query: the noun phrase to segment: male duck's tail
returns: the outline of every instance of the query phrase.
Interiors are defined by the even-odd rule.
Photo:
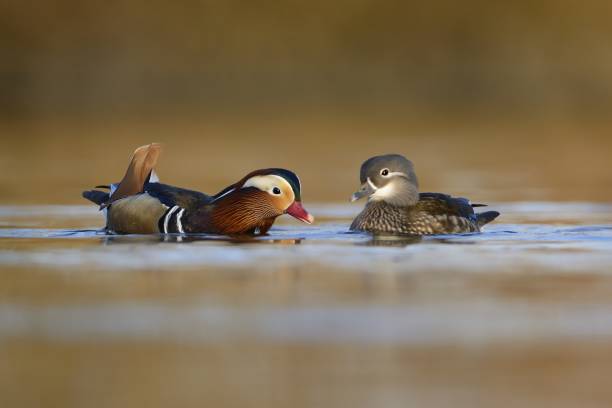
[[[499,212],[495,211],[489,211],[485,212],[476,214],[477,216],[477,223],[479,228],[482,228],[483,226],[497,218],[500,214]]]
[[[109,197],[109,193],[97,190],[87,190],[89,191],[84,191],[82,192],[82,196],[92,202],[100,206],[104,203],[108,202]]]
[[[153,171],[161,150],[161,145],[157,143],[151,143],[151,144],[139,147],[134,152],[131,157],[129,166],[121,182],[114,189],[115,185],[107,186],[96,186],[99,188],[111,188],[110,194],[96,189],[82,192],[83,197],[99,205],[103,208],[109,205],[114,201],[136,194],[142,193],[145,184],[152,177]]]

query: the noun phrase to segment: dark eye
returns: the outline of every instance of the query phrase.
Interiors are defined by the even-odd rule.
[[[274,194],[279,195],[281,194],[281,190],[277,187],[274,187],[272,191]]]
[[[387,176],[389,173],[389,169],[384,168],[386,169],[381,170],[381,173],[379,173],[383,176]]]

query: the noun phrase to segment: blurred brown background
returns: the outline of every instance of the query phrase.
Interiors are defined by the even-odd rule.
[[[238,1],[204,2],[116,1],[94,2],[66,1],[32,3],[2,0],[0,10],[0,203],[83,203],[79,192],[93,184],[119,180],[133,148],[153,140],[167,144],[159,169],[163,181],[214,193],[256,167],[283,166],[295,170],[303,179],[305,201],[345,201],[356,187],[360,162],[373,154],[398,151],[415,160],[423,189],[470,195],[477,201],[514,200],[611,200],[612,118],[612,4],[598,1],[435,2],[371,1]]]

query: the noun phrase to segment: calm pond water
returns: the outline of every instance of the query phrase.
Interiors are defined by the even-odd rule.
[[[306,206],[318,219],[312,227],[281,218],[268,237],[235,240],[214,236],[107,236],[95,230],[102,225],[102,216],[91,206],[0,206],[0,391],[9,406],[164,406],[169,401],[182,406],[408,406],[545,406],[610,406],[612,390],[606,385],[612,370],[612,204],[525,202],[490,205],[503,215],[483,233],[460,236],[373,239],[365,234],[345,232],[361,205],[327,204]]]

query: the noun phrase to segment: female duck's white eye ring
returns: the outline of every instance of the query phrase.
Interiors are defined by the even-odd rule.
[[[381,170],[380,174],[385,177],[389,175],[389,169],[385,168]]]
[[[272,190],[273,194],[278,195],[282,194],[281,193],[281,192],[280,188],[276,187],[275,186]]]

